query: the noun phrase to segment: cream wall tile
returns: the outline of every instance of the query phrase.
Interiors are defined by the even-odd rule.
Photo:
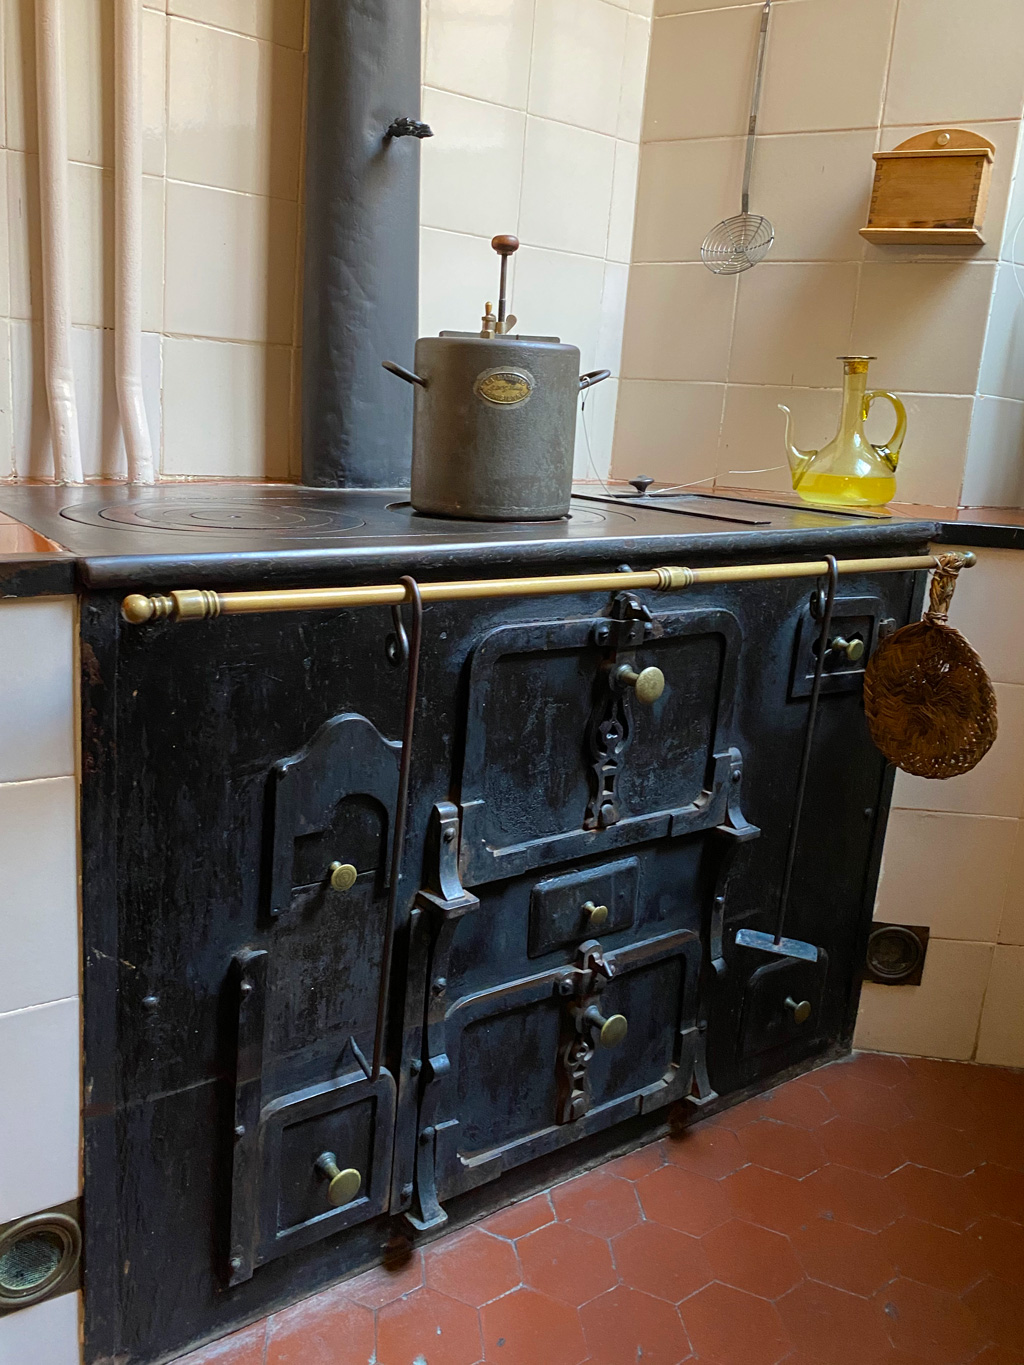
[[[956,506],[959,502],[974,403],[972,397],[962,396],[903,394],[902,398],[908,417],[907,435],[900,458],[897,474],[897,497],[898,501],[943,506]],[[894,417],[889,404],[880,400],[873,407],[866,426],[868,437],[877,443],[886,443],[893,430]]]
[[[114,371],[114,335],[112,329],[75,328],[72,333],[72,357],[75,377],[79,432],[85,478],[125,478],[126,460],[119,418]],[[142,372],[144,399],[153,450],[159,452],[161,414],[160,381],[161,336],[145,332],[142,337]],[[31,458],[21,473],[29,477],[32,463]]]
[[[863,265],[853,329],[852,352],[880,357],[872,372],[875,383],[898,391],[969,394],[975,392],[995,269],[994,264],[867,264]]]
[[[930,926],[932,938],[994,943],[998,936],[1002,907],[1010,872],[1018,821],[1011,819],[895,809],[891,816],[886,837],[883,867],[875,908],[875,919]]]
[[[1024,263],[1024,140],[1019,139],[1016,162],[1013,168],[1014,176],[1007,205],[1004,231],[1000,252],[1001,259],[1015,261],[1019,264]],[[989,124],[986,128],[994,126]]]
[[[1018,57],[1024,42],[1024,8],[1015,0],[915,0],[900,0],[885,107],[886,123],[937,123],[975,119],[1019,118],[1024,104],[1024,67]]]
[[[300,52],[178,19],[168,20],[168,87],[167,174],[171,179],[293,200],[297,198],[300,155],[303,63]]]
[[[620,381],[613,464],[616,477],[627,478],[642,474],[673,484],[690,482],[709,483],[714,477],[724,389],[723,384],[638,380]]]
[[[589,131],[530,116],[527,121],[519,234],[525,244],[603,257],[608,241],[616,144],[613,139]]]
[[[750,93],[761,7],[746,6],[737,8],[701,12],[656,20],[652,34],[643,135],[650,141],[745,134],[749,119]]]
[[[867,221],[871,192],[875,131],[864,131],[797,134],[765,137],[758,142],[751,187],[751,209],[770,218],[775,230],[772,260],[860,260],[864,240],[858,233]]]
[[[803,448],[818,447],[831,437],[837,425],[841,396],[838,390],[795,388],[779,386],[740,386],[731,383],[727,389],[716,480],[720,485],[792,492],[792,484],[784,445],[785,417],[777,408],[781,402],[793,411],[795,440]]]
[[[637,182],[639,170],[639,148],[636,144],[619,140],[616,144],[607,253],[609,260],[628,263],[631,259],[637,206]]]
[[[602,298],[601,319],[597,343],[598,368],[609,368],[615,376],[620,372],[624,322],[629,278],[629,267],[625,264],[606,262],[604,269],[604,281]]]
[[[976,399],[968,447],[961,503],[965,506],[1021,506],[1024,501],[1024,403],[1006,399],[982,396]]]
[[[113,163],[113,98],[114,6],[101,0],[65,0],[63,7],[65,34],[65,87],[67,103],[68,153],[70,160],[111,167]]]
[[[974,770],[964,775],[940,781],[914,777],[898,771],[893,797],[894,807],[1016,817],[1020,815],[1024,790],[1024,686],[995,683],[999,721],[999,733],[993,747]]]
[[[716,223],[739,212],[745,144],[744,138],[645,143],[642,147],[633,258],[642,262],[699,260],[701,243]]]
[[[0,1224],[75,1198],[80,1190],[79,1164],[80,1114],[80,1002],[75,998],[0,1015],[0,1091],[4,1102],[0,1109]]]
[[[601,329],[605,265],[604,260],[523,246],[519,251],[515,279],[515,311],[520,320],[520,327],[531,334],[556,335],[580,348],[582,371],[598,368],[603,363],[597,349]]]
[[[1024,299],[1014,263],[1004,262],[997,267],[995,283],[978,384],[981,394],[1024,401]]]
[[[5,946],[0,962],[0,1014],[77,995],[79,990],[77,819],[75,778],[67,777],[0,785],[0,865],[5,869],[0,891],[0,936]]]
[[[760,130],[767,133],[876,127],[880,118],[896,0],[859,0],[854,6],[843,0],[790,0],[773,8],[768,44]]]
[[[617,132],[621,82],[628,16],[624,10],[603,0],[542,0],[537,6],[534,24],[528,105],[529,113],[611,135]]]
[[[157,5],[173,14],[294,48],[301,48],[303,44],[305,8],[304,0],[166,0],[165,4]]]
[[[10,287],[9,242],[7,191],[7,163],[8,153],[4,150],[0,150],[0,316],[8,317],[10,310]]]
[[[422,227],[420,234],[420,275],[419,330],[421,335],[436,335],[443,330],[479,330],[485,302],[496,298],[499,266],[488,237],[478,237]],[[517,257],[513,257],[510,287],[513,310],[521,319],[521,325],[526,332],[537,333],[542,330],[525,313],[515,296]]]
[[[619,380],[612,378],[587,391],[585,402],[581,402],[576,431],[574,463],[574,478],[584,480],[607,479],[611,462]]]
[[[142,299],[141,320],[143,329],[155,331],[161,330],[163,323],[164,280],[164,237],[166,181],[161,177],[144,175],[142,198]]]
[[[0,718],[0,782],[15,782],[74,774],[75,768],[75,727],[74,694],[76,683],[73,653],[76,608],[73,598],[52,598],[3,603],[0,607],[0,656],[4,661],[4,706]]]
[[[859,269],[855,264],[793,263],[765,262],[756,269],[740,274],[734,338],[729,368],[729,381],[822,387],[836,384],[842,372],[834,357],[847,352]]]
[[[1006,893],[998,938],[999,943],[1024,946],[1024,822],[1018,822],[1013,856],[1007,883]]]
[[[649,19],[638,14],[631,14],[627,21],[623,58],[616,132],[619,137],[636,142],[640,139],[643,121],[644,102],[651,33],[651,25]]]
[[[655,265],[635,265],[631,271],[623,351],[623,375],[633,379],[664,379],[719,382],[726,380],[737,277],[714,276],[699,264]]]
[[[989,1065],[1024,1067],[1024,947],[999,946],[995,949],[989,981],[982,1012],[977,1051],[977,1061]]]
[[[435,137],[424,142],[421,155],[421,198],[420,221],[423,225],[491,237],[499,231],[517,233],[526,122],[523,112],[427,88],[423,93],[423,118],[434,129]]]
[[[171,333],[227,339],[290,344],[292,336],[292,309],[295,275],[296,207],[293,203],[169,181],[167,188],[165,327]]]
[[[70,1293],[0,1318],[0,1365],[72,1365],[79,1365],[81,1357],[79,1341],[80,1294]]]
[[[146,174],[163,175],[165,170],[166,138],[166,53],[167,21],[163,14],[150,9],[143,9],[141,25],[141,71],[143,138],[143,170]]]
[[[53,480],[53,463],[44,383],[35,383],[33,377],[42,373],[42,325],[13,319],[10,326],[13,433],[13,456],[16,473],[22,476]]]
[[[290,454],[290,348],[281,346],[258,346],[169,337],[164,341],[164,439],[162,472],[166,475],[229,478],[288,477]]]
[[[854,1042],[856,1048],[964,1060],[973,1058],[981,1011],[994,949],[990,944],[935,939],[930,942],[921,986],[892,987],[868,983],[864,985]]]
[[[527,108],[535,0],[430,0],[425,65],[425,80],[427,85],[521,109]]]
[[[629,8],[631,12],[643,15],[649,18],[653,13],[653,6],[654,0],[629,0]]]
[[[3,13],[0,13],[0,147],[6,147],[7,143],[6,112],[6,103],[3,92],[3,87],[5,76],[5,63],[4,52],[6,44],[6,27]]]
[[[36,147],[35,126],[36,95],[34,41],[34,0],[7,0],[0,10],[0,19],[4,27],[4,77],[2,93],[5,111],[6,145],[11,148],[34,151]]]
[[[6,319],[0,319],[0,477],[5,478],[14,473],[14,426],[10,322]]]
[[[114,291],[113,229],[114,197],[113,174],[98,167],[71,162],[68,167],[69,217],[74,226],[69,243],[72,323],[97,327],[113,327]]]
[[[41,285],[41,268],[39,236],[38,160],[36,156],[8,150],[5,155],[7,177],[7,215],[9,262],[9,309],[11,317],[26,318],[32,316],[34,299],[38,308]]]
[[[949,616],[950,623],[964,633],[982,657],[989,675],[995,682],[1024,683],[1024,556],[1019,551],[984,548],[975,551],[978,557],[976,566],[960,576]]]
[[[684,14],[693,12],[725,8],[737,3],[737,0],[653,0],[653,12],[656,17]],[[744,4],[744,0],[738,1]]]

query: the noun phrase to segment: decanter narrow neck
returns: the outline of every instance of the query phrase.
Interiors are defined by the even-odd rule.
[[[853,371],[848,366],[844,375],[841,426],[845,431],[855,427],[862,421],[864,399],[867,388],[867,366]]]

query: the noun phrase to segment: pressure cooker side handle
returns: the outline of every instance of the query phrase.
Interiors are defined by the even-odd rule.
[[[601,369],[586,373],[580,377],[579,382],[580,391],[583,391],[610,377],[611,371],[607,369]]]
[[[393,362],[387,361],[383,361],[382,367],[393,374],[411,384],[415,384],[426,388],[428,385],[425,379],[413,372]]]

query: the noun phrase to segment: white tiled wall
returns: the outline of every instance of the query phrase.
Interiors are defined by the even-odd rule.
[[[982,549],[977,567],[961,574],[949,619],[978,650],[994,682],[999,706],[999,733],[994,747],[972,773],[944,781],[927,781],[898,774],[875,913],[876,919],[930,926],[931,936],[923,982],[918,988],[865,984],[856,1040],[863,1047],[1024,1067],[1024,553]]]
[[[0,1224],[76,1198],[80,1190],[80,992],[77,828],[76,727],[74,695],[76,610],[73,598],[27,600],[0,604],[0,654],[4,661],[3,707],[0,713],[0,1132]],[[0,1319],[0,1365],[70,1365],[78,1360],[78,1297],[70,1295]]]
[[[777,0],[773,7],[750,207],[773,220],[776,244],[762,265],[737,277],[714,277],[699,264],[700,242],[717,221],[739,211],[745,129],[761,5],[710,0],[658,0],[655,10],[614,464],[617,475],[644,473],[670,480],[789,489],[779,401],[793,407],[797,445],[818,447],[835,434],[842,372],[834,357],[851,351],[878,355],[870,378],[906,397],[910,424],[900,469],[898,495],[902,500],[947,505],[968,502],[1024,503],[1024,303],[1013,260],[1024,260],[1024,177],[1014,178],[1024,97],[1024,5],[1012,0]],[[994,142],[996,151],[983,248],[878,247],[862,239],[874,173],[873,155],[943,122],[970,127]],[[889,435],[889,408],[881,403],[870,428],[878,441]]]
[[[293,477],[298,469],[305,0],[145,0],[142,37],[144,96],[144,379],[147,413],[160,468],[168,477]],[[515,269],[515,305],[525,328],[580,343],[586,366],[618,369],[650,24],[650,0],[424,0],[424,115],[437,134],[423,145],[422,324],[425,331],[477,327],[484,301],[495,293],[495,259],[485,244],[498,232],[516,232],[525,244]],[[112,373],[113,251],[112,119],[113,6],[106,0],[66,0],[75,369],[86,476],[124,475]],[[0,476],[48,477],[49,443],[40,368],[40,275],[32,0],[4,0],[0,116]],[[617,380],[587,398],[587,428],[596,461],[608,471]],[[581,470],[588,468],[581,430]]]

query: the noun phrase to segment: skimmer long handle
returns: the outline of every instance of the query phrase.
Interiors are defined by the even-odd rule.
[[[742,213],[747,214],[749,210],[749,193],[758,115],[763,78],[767,33],[771,8],[771,0],[766,0],[762,12],[749,122],[742,190]]]

